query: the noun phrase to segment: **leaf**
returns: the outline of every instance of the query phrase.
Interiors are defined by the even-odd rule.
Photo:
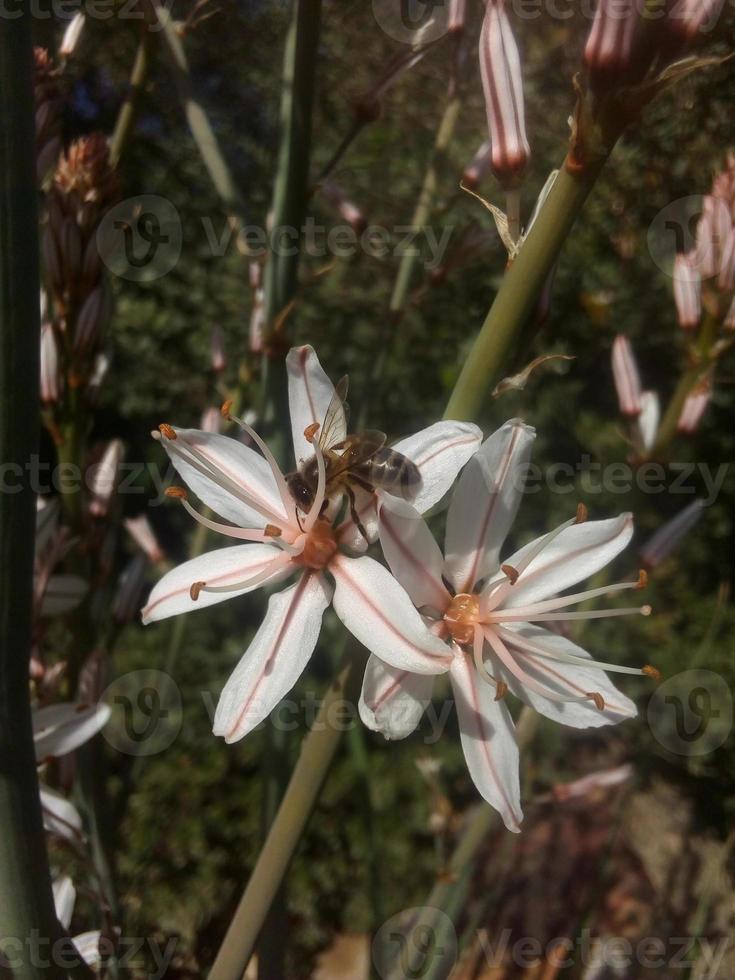
[[[530,362],[521,372],[503,379],[497,384],[492,393],[492,398],[497,398],[509,390],[519,390],[525,387],[532,373],[544,363],[554,360],[563,360],[567,361],[575,359],[573,355],[553,354],[539,356]]]

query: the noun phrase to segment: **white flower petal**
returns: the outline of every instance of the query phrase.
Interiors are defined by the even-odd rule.
[[[511,589],[501,608],[511,609],[555,596],[580,581],[589,578],[615,558],[628,545],[633,533],[633,519],[631,513],[624,513],[615,518],[597,521],[589,521],[571,526],[560,532],[521,574],[516,584]],[[522,564],[526,555],[537,546],[538,539],[526,545],[505,561],[508,565],[517,568]]]
[[[507,422],[486,440],[464,469],[456,486],[448,512],[446,536],[446,571],[457,593],[471,592],[477,581],[498,568],[500,550],[520,505],[526,472],[536,431],[516,418]]]
[[[438,502],[447,493],[461,468],[477,450],[482,440],[482,431],[475,424],[452,421],[440,421],[394,444],[392,448],[414,462],[421,472],[422,486],[411,503],[419,513],[424,513]]]
[[[378,536],[378,514],[377,507],[378,499],[384,499],[384,494],[365,491],[357,486],[354,490],[357,515],[367,535],[367,541],[353,520],[348,508],[345,518],[337,528],[337,536],[340,544],[353,550],[362,552],[367,550],[368,544],[374,542]]]
[[[499,812],[507,828],[518,833],[523,816],[520,802],[519,755],[512,718],[503,701],[494,701],[495,689],[481,679],[469,655],[459,651],[452,664],[450,674],[457,708],[463,752],[471,777],[482,797]]]
[[[112,710],[104,704],[61,703],[34,710],[32,718],[36,757],[39,761],[52,756],[62,756],[74,750],[89,740],[102,729],[109,719]]]
[[[174,427],[177,437],[174,441],[163,436],[160,441],[184,482],[202,502],[227,520],[239,526],[261,528],[270,521],[263,513],[220,485],[216,479],[204,475],[197,467],[203,465],[223,474],[263,508],[283,520],[287,519],[273,472],[263,456],[238,440],[219,434],[193,429],[179,429]],[[192,453],[187,444],[195,448],[196,454]]]
[[[331,599],[331,588],[321,575],[305,572],[295,584],[270,598],[266,615],[253,640],[225,685],[219,700],[214,721],[213,732],[231,743],[245,736],[263,720],[298,680],[312,654],[319,635],[323,613]]]
[[[280,581],[294,570],[292,563],[284,564],[285,552],[271,544],[250,543],[218,549],[187,561],[165,574],[154,587],[142,612],[142,622],[147,624],[181,613],[204,608],[233,597],[245,594],[263,585]],[[216,587],[251,580],[261,575],[268,576],[254,584],[229,592],[215,592],[201,591],[196,601],[191,598],[190,591],[192,584],[203,581]],[[273,566],[271,574],[267,575],[269,566]]]
[[[653,391],[643,391],[640,400],[641,410],[637,420],[640,436],[645,450],[651,450],[656,442],[660,416],[660,403],[657,393]]]
[[[447,646],[430,632],[405,591],[396,581],[387,569],[371,558],[363,557],[352,559],[339,554],[330,564],[330,570],[335,580],[334,608],[340,619],[360,642],[383,661],[397,668],[422,674],[437,674],[447,671],[450,659]]]
[[[445,610],[450,600],[449,594],[442,580],[443,557],[440,549],[424,520],[409,504],[395,498],[385,497],[381,504],[379,530],[381,544],[385,558],[395,577],[408,593],[416,607],[430,606],[440,612]]]
[[[414,674],[388,666],[372,654],[367,663],[359,703],[360,716],[364,724],[371,730],[380,732],[387,739],[403,739],[415,730],[432,695],[434,676]]]
[[[545,687],[562,696],[581,697],[591,693],[600,693],[605,703],[604,711],[599,710],[591,700],[582,702],[555,702],[530,689],[497,661],[495,668],[514,694],[541,714],[559,723],[578,728],[599,727],[620,722],[637,715],[635,703],[617,689],[603,670],[595,667],[585,667],[522,651],[515,647],[506,633],[505,640],[511,653],[525,672]],[[553,654],[568,655],[591,659],[589,653],[565,637],[534,625],[526,624],[512,631]]]
[[[311,458],[314,454],[313,448],[304,436],[304,430],[313,423],[324,424],[326,413],[335,391],[334,386],[324,371],[313,348],[309,345],[291,349],[286,359],[289,400],[295,460],[297,465],[303,460]],[[341,441],[347,434],[344,412],[340,410],[335,421],[331,443]]]
[[[55,879],[52,884],[54,903],[57,918],[64,929],[68,929],[72,919],[76,898],[76,890],[70,876],[64,876]]]
[[[88,965],[93,967],[101,963],[101,957],[99,949],[101,934],[101,930],[94,930],[73,936],[72,941],[79,954]]]
[[[45,830],[59,837],[76,843],[81,834],[82,824],[81,817],[74,805],[59,794],[45,786],[40,785],[40,793],[43,815],[43,824]]]

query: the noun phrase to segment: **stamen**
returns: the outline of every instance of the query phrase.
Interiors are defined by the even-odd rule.
[[[186,498],[180,498],[184,509],[200,524],[215,532],[237,539],[242,540],[258,542],[262,542],[264,538],[264,531],[257,529],[248,529],[213,521],[196,511]]]
[[[511,586],[515,584],[518,579],[520,573],[517,569],[512,566],[508,564],[501,565],[501,569],[507,577],[508,580]]]
[[[648,574],[646,570],[640,568],[639,572],[639,576],[636,588],[640,590],[646,588],[648,584]]]
[[[285,567],[290,562],[290,558],[286,554],[278,556],[270,562],[264,570],[248,579],[243,580],[226,585],[218,586],[211,586],[204,583],[194,583],[200,587],[197,594],[201,591],[213,593],[224,593],[237,591],[248,588],[257,586],[269,578],[276,572]]]
[[[505,697],[508,691],[508,686],[505,681],[496,679],[489,671],[487,665],[484,660],[483,652],[485,637],[481,628],[475,626],[473,644],[473,657],[476,668],[482,680],[495,686],[496,690],[495,700],[497,701]]]
[[[588,590],[578,593],[559,596],[551,599],[529,604],[525,606],[512,606],[507,609],[498,609],[496,617],[489,616],[491,622],[494,618],[498,621],[532,621],[533,617],[543,613],[567,607],[591,599],[621,591],[630,590],[637,590],[642,587],[639,579],[633,582],[619,583]]]
[[[577,506],[577,510],[575,520],[575,524],[580,524],[586,522],[588,518],[588,509],[584,504],[580,502]]]
[[[183,487],[177,486],[170,486],[164,492],[165,496],[178,499],[186,500],[188,496],[187,491]]]
[[[206,583],[202,581],[192,583],[190,590],[190,597],[193,601],[197,601],[202,590],[205,587]]]
[[[661,672],[656,668],[650,665],[645,665],[642,669],[642,673],[647,676],[651,677],[654,681],[659,682],[662,676]]]
[[[312,443],[315,436],[320,427],[320,423],[316,422],[313,422],[304,429],[304,437],[306,438],[307,442]]]
[[[588,692],[586,697],[593,701],[597,709],[601,712],[605,710],[605,702],[603,696],[598,692]]]
[[[278,538],[282,536],[282,529],[272,524],[267,524],[263,532],[266,537],[273,538]]]
[[[325,497],[326,485],[326,466],[321,448],[317,442],[312,442],[317,462],[318,472],[318,477],[316,490],[312,506],[306,518],[304,527],[307,534],[311,531],[320,516]]]
[[[233,402],[230,398],[221,404],[220,411],[221,417],[227,420],[231,419],[230,412]]]
[[[166,438],[173,441],[177,439],[177,435],[173,427],[168,424],[164,423],[159,425],[159,430],[161,434]]]
[[[287,514],[291,515],[295,508],[294,501],[278,464],[268,446],[254,429],[242,419],[229,414],[230,403],[225,402],[220,411],[227,409],[227,413],[224,417],[238,425],[242,430],[246,432],[259,448],[272,470],[281,499]]]
[[[499,701],[505,698],[507,694],[509,689],[507,683],[501,680],[502,681],[497,681],[497,689],[494,701]]]
[[[517,614],[515,610],[503,611],[502,617],[498,617],[501,622],[514,622],[519,621],[528,622],[567,621],[606,618],[636,614],[647,616],[651,614],[652,609],[650,605],[645,605],[640,607],[628,607],[605,610],[592,610],[584,612],[553,612],[543,613],[527,616],[522,612]]]
[[[639,676],[647,673],[646,668],[639,668],[603,662],[586,657],[582,657],[563,651],[546,648],[531,641],[517,632],[498,626],[497,630],[509,647],[522,654],[531,654],[559,662],[582,667],[591,667],[608,672]]]

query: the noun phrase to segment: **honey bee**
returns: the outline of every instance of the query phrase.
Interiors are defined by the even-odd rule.
[[[324,507],[344,494],[348,498],[351,518],[367,542],[368,536],[356,510],[355,487],[371,493],[378,489],[411,502],[421,486],[421,475],[417,466],[402,454],[386,446],[386,435],[380,431],[370,430],[343,436],[348,412],[346,401],[348,379],[345,375],[337,385],[316,438],[324,459],[326,480]],[[314,502],[318,481],[318,463],[316,454],[301,463],[297,470],[285,476],[286,483],[295,501],[301,510],[308,511]]]

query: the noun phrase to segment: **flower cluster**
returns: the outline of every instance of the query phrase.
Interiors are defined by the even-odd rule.
[[[442,421],[396,443],[380,460],[405,478],[370,482],[363,468],[352,484],[343,481],[357,437],[349,435],[343,406],[311,347],[292,349],[287,358],[292,435],[297,471],[285,476],[257,432],[223,406],[223,416],[240,426],[257,449],[221,434],[162,425],[155,433],[187,486],[221,521],[195,510],[183,486],[167,490],[198,523],[240,543],[196,557],[169,571],[154,588],[142,615],[146,624],[264,587],[285,584],[270,596],[264,621],[222,691],[214,719],[214,732],[232,743],[259,724],[298,680],[315,648],[324,612],[331,603],[342,624],[370,651],[359,709],[364,723],[391,739],[405,736],[417,726],[437,675],[449,673],[459,714],[462,743],[470,772],[482,796],[500,811],[509,829],[518,830],[521,818],[517,747],[504,695],[510,691],[548,717],[578,728],[613,723],[636,714],[633,704],[610,684],[604,670],[654,675],[653,668],[616,667],[594,661],[569,639],[538,624],[648,611],[648,607],[570,612],[569,607],[603,595],[644,586],[644,573],[633,581],[561,596],[561,592],[602,568],[626,546],[632,534],[632,516],[588,523],[583,507],[564,525],[523,547],[501,565],[499,555],[521,501],[524,474],[535,432],[517,419],[507,423],[484,443],[476,425]],[[444,557],[421,516],[446,496],[460,473],[448,511]],[[363,551],[378,538],[389,569]],[[305,496],[294,492],[311,472],[315,477],[314,490]],[[329,428],[328,441],[318,435]]]

